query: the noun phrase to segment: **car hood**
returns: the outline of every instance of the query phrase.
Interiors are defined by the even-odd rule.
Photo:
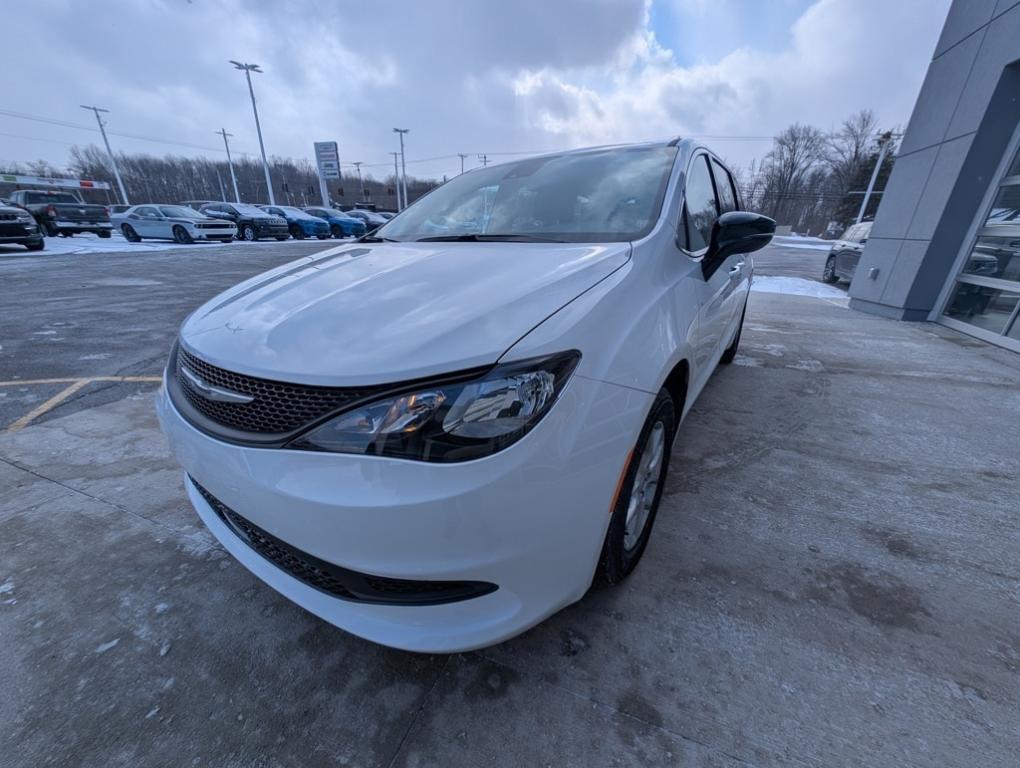
[[[626,263],[630,254],[630,243],[590,244],[483,243],[389,243],[342,246],[283,266],[242,283],[203,305],[186,320],[180,332],[183,347],[214,365],[255,376],[311,384],[350,386],[397,382],[494,363],[512,345],[550,315]]]

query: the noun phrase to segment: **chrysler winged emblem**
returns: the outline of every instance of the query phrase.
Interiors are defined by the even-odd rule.
[[[227,403],[244,404],[250,403],[254,400],[253,396],[214,386],[182,366],[180,370],[182,374],[191,385],[195,389],[204,397],[210,400]]]

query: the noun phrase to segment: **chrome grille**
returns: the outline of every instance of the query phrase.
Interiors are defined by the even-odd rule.
[[[361,397],[369,394],[371,390],[322,387],[269,380],[232,372],[212,365],[179,348],[176,355],[176,382],[190,406],[211,422],[234,430],[261,435],[281,435],[293,432]],[[183,368],[210,386],[253,397],[250,403],[222,402],[208,398],[182,372]]]

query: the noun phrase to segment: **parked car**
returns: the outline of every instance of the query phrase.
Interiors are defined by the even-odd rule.
[[[140,205],[129,208],[126,212],[115,214],[114,219],[125,239],[131,242],[139,242],[143,239],[169,239],[182,244],[205,240],[225,242],[232,241],[236,235],[237,229],[233,222],[218,218],[207,216],[188,207],[180,205]]]
[[[290,234],[288,223],[284,218],[267,213],[255,205],[239,203],[221,203],[203,204],[199,212],[211,217],[232,221],[236,225],[239,239],[251,241],[269,237],[274,237],[280,241],[288,239]]]
[[[329,224],[320,218],[310,215],[300,208],[289,206],[259,206],[263,211],[284,218],[288,224],[290,235],[296,239],[304,239],[308,237],[316,237],[320,239],[327,239],[331,236]]]
[[[377,211],[376,214],[380,217],[387,221],[391,220],[396,214],[392,212]]]
[[[27,210],[19,206],[0,201],[0,245],[8,245],[12,244],[23,245],[30,251],[39,251],[44,249],[45,245],[44,237],[32,214]]]
[[[361,219],[349,216],[335,209],[309,206],[303,210],[311,215],[325,220],[328,223],[332,237],[339,239],[348,236],[361,236],[367,232],[367,227]]]
[[[834,284],[843,279],[852,281],[865,244],[870,234],[873,222],[868,221],[851,225],[831,247],[823,270],[822,279],[825,283]]]
[[[112,230],[108,211],[105,206],[85,203],[79,196],[71,192],[23,190],[16,190],[10,194],[9,201],[29,211],[33,216],[43,234],[50,236],[70,236],[82,233],[94,233],[103,238],[110,238]]]
[[[114,229],[116,229],[116,225],[113,218],[115,214],[122,214],[128,211],[128,210],[134,206],[121,204],[115,204],[107,207],[111,219],[111,223],[114,223]]]
[[[345,212],[346,215],[361,219],[365,224],[368,232],[372,232],[375,229],[387,223],[387,220],[375,212],[359,209],[353,209]]]
[[[740,209],[739,193],[721,160],[700,144],[687,140],[559,153],[471,171],[431,192],[354,249],[332,249],[253,278],[204,304],[183,323],[156,406],[197,513],[229,553],[273,588],[329,622],[372,641],[415,651],[452,652],[487,646],[517,634],[584,596],[594,579],[615,585],[634,570],[651,535],[677,430],[717,365],[735,359],[753,270],[749,254],[770,242],[775,221]],[[444,222],[446,235],[430,235],[429,222]]]

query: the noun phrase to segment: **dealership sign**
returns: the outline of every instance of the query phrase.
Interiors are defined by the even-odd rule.
[[[77,179],[42,177],[10,174],[0,174],[0,183],[4,183],[27,186],[88,190],[92,189],[103,190],[110,190],[111,186],[108,182]]]
[[[338,146],[336,142],[316,142],[314,145],[315,149],[316,161],[320,178],[324,180],[338,180],[341,178],[340,173],[338,150]]]

